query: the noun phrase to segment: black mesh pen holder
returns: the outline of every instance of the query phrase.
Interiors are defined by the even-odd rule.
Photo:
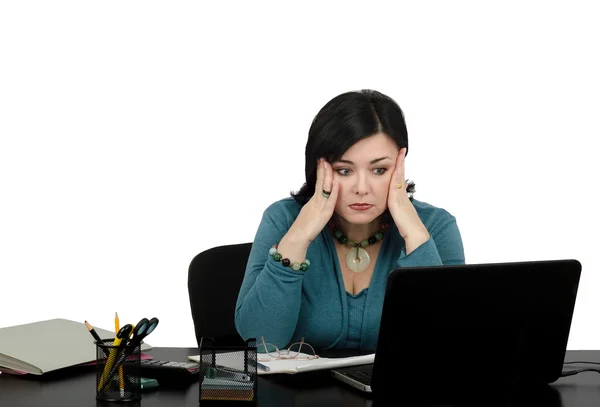
[[[117,346],[114,345],[114,339],[104,339],[101,341],[96,341],[96,400],[119,402],[134,401],[141,400],[141,381],[140,377],[141,355],[141,344]]]
[[[258,385],[256,339],[252,338],[246,341],[246,345],[238,346],[217,346],[212,338],[202,336],[199,348],[200,358],[199,365],[200,371],[199,402],[200,406],[222,406],[233,405],[256,406]]]

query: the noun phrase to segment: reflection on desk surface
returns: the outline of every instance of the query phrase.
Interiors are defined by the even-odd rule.
[[[333,379],[327,370],[291,375],[260,376],[258,384],[258,407],[282,406],[373,407],[391,405],[388,403],[380,403],[370,395],[365,394]],[[74,374],[66,374],[62,377],[46,378],[36,376],[35,379],[4,374],[0,378],[0,406],[35,407],[69,407],[96,406],[95,395],[95,372],[93,368],[84,373]],[[590,372],[560,379],[538,392],[511,404],[511,407],[534,407],[539,405],[549,407],[600,406],[600,375]],[[180,390],[160,389],[154,392],[142,394],[142,407],[155,407],[167,405],[198,407],[199,391],[198,383],[193,383],[188,388]],[[197,354],[198,350],[193,348],[157,348],[149,352],[156,359],[186,362],[188,355]],[[570,351],[567,356],[569,360],[600,360],[600,351]],[[478,400],[478,407],[487,407],[494,405],[487,400]],[[398,390],[400,400],[402,388],[400,384]]]

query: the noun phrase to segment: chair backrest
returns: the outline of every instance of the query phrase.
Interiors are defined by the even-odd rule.
[[[196,338],[199,345],[201,337],[213,337],[216,345],[244,345],[245,343],[237,332],[234,322],[235,309],[237,298],[243,279],[252,243],[241,243],[232,245],[220,246],[205,250],[194,257],[190,264],[188,272],[188,291]]]

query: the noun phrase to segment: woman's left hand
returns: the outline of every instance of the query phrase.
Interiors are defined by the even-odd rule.
[[[405,160],[406,148],[402,148],[399,152],[396,158],[395,166],[390,179],[390,183],[388,195],[388,206],[389,210],[401,236],[405,241],[407,255],[429,239],[430,235],[409,198],[407,191],[407,187],[405,177]]]

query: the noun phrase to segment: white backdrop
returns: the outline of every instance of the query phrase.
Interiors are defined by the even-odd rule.
[[[482,2],[478,1],[380,2],[304,2],[293,5],[255,0],[250,2],[153,2],[9,1],[0,3],[0,260],[1,286],[0,327],[59,317],[83,321],[111,330],[115,310],[122,324],[156,316],[162,321],[148,342],[155,346],[196,346],[187,291],[187,269],[193,256],[215,245],[252,241],[264,208],[301,186],[304,179],[304,147],[311,120],[324,103],[348,89],[375,88],[393,97],[405,111],[410,141],[406,176],[417,181],[417,198],[445,208],[458,218],[468,263],[575,258],[584,265],[568,349],[600,348],[598,249],[598,168],[592,164],[599,134],[600,80],[598,7],[594,2]]]

